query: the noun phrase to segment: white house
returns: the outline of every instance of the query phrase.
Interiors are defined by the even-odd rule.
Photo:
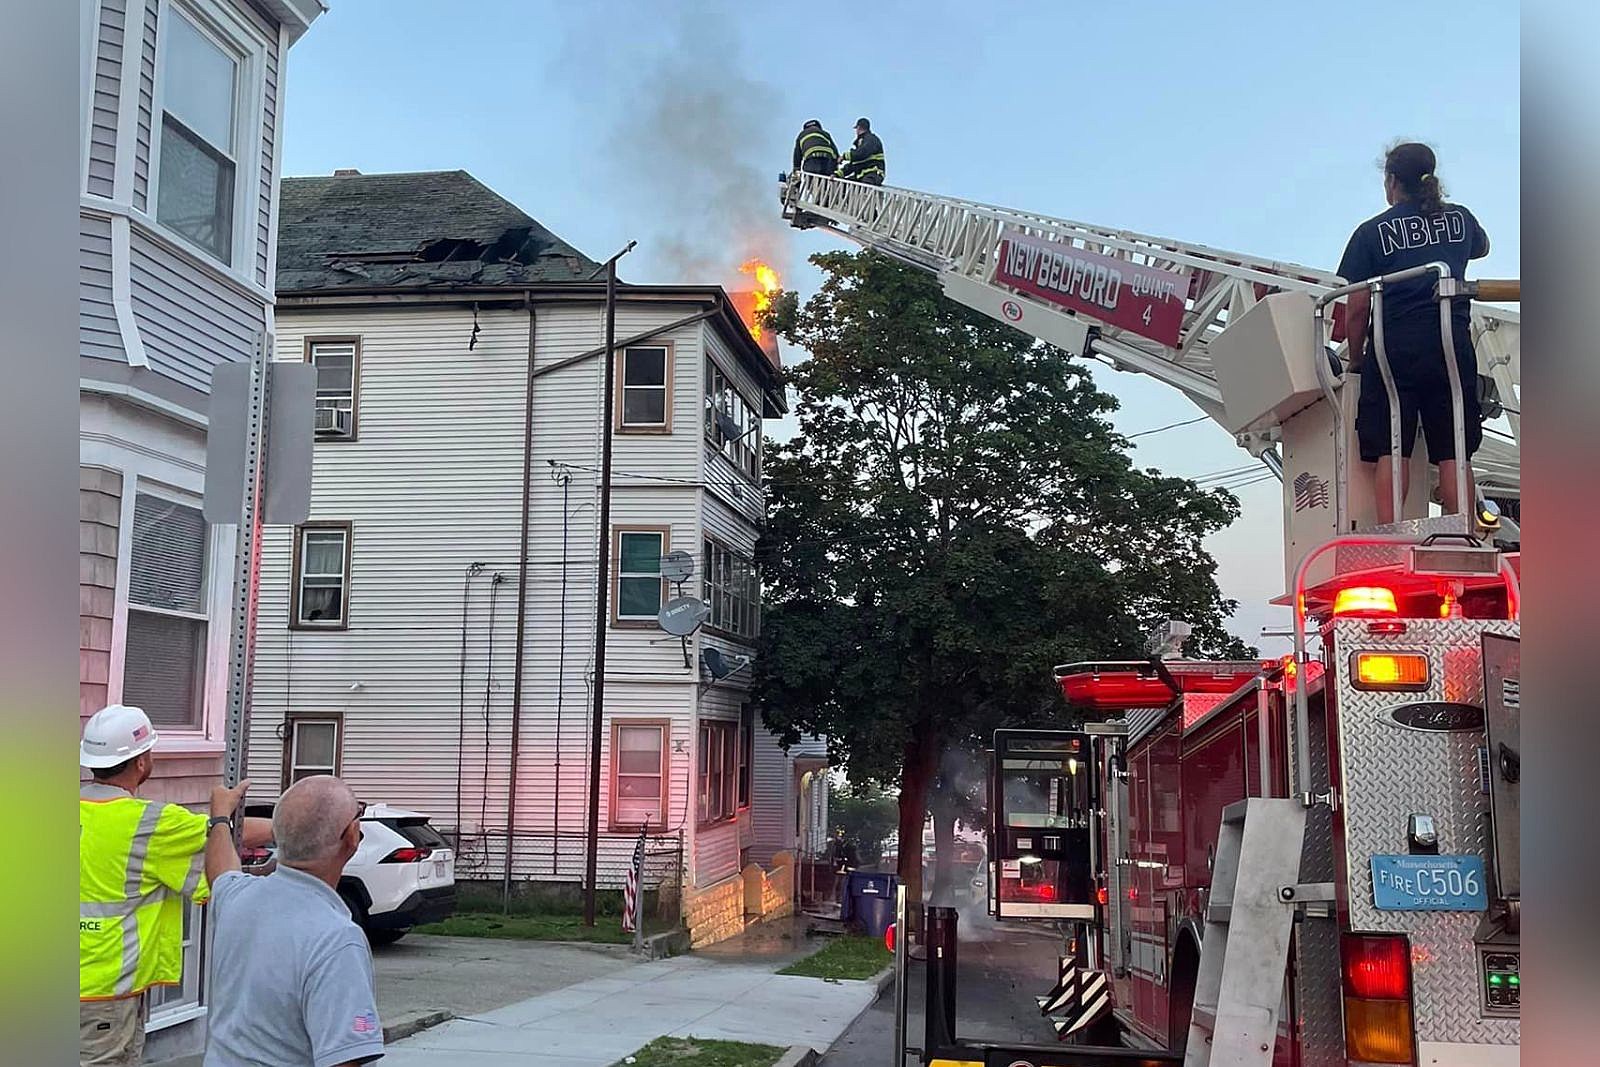
[[[282,130],[284,71],[289,48],[324,10],[322,0],[80,0],[80,721],[109,702],[144,706],[163,736],[147,796],[200,807],[221,774],[233,531],[209,526],[201,518],[209,386],[215,365],[249,358],[272,334],[276,193]],[[148,999],[151,1058],[198,1050],[204,1031],[188,1023],[204,1014],[199,961],[199,911],[194,910],[183,984],[154,991]]]
[[[683,913],[697,943],[743,928],[743,883],[801,844],[799,808],[824,802],[802,791],[795,755],[782,753],[753,712],[744,663],[760,627],[760,585],[751,558],[764,519],[760,424],[784,411],[778,368],[715,286],[621,286],[616,321],[616,393],[602,400],[604,285],[593,262],[465,172],[368,175],[344,170],[330,177],[285,179],[280,224],[276,358],[317,365],[319,414],[310,522],[265,535],[249,770],[259,796],[307,774],[336,771],[363,797],[420,809],[460,843],[458,878],[578,883],[584,870],[596,598],[597,511],[602,417],[615,431],[609,560],[598,884],[619,888],[642,823],[653,838],[647,884],[682,894]],[[667,599],[684,593],[710,602],[709,621],[686,642],[665,633],[655,619]],[[692,559],[693,575],[676,585],[662,577],[662,556],[678,551]]]

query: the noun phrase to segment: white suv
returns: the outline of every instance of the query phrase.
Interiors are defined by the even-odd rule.
[[[342,874],[337,890],[374,945],[396,942],[412,927],[452,916],[456,907],[455,856],[447,841],[429,825],[428,816],[383,804],[371,804],[361,818],[362,841]],[[241,858],[244,869],[254,874],[268,874],[275,866],[274,848],[250,849]],[[272,805],[248,804],[248,815],[270,817]]]

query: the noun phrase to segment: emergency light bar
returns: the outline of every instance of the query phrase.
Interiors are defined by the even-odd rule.
[[[1414,575],[1450,578],[1495,577],[1501,573],[1500,551],[1492,546],[1453,545],[1414,545],[1409,548],[1407,570]]]

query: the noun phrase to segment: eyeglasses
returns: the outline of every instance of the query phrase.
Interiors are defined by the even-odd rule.
[[[364,802],[358,801],[358,808],[356,813],[352,819],[350,825],[358,823],[365,813],[368,805]]]

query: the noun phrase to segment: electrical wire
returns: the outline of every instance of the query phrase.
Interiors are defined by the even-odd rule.
[[[1155,434],[1182,427],[1193,425],[1210,419],[1210,415],[1202,415],[1197,417],[1126,435],[1125,439],[1130,440]]]
[[[483,751],[480,799],[480,830],[486,823],[487,790],[490,747],[490,710],[494,663],[494,635],[497,612],[497,601],[499,588],[506,580],[502,572],[496,571],[492,578],[487,641],[487,660],[482,709],[483,725]]]

